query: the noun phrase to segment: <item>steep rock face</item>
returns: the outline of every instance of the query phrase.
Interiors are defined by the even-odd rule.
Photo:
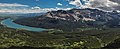
[[[82,11],[78,9],[71,9],[73,10],[63,11],[65,10],[52,11],[49,12],[42,16],[45,16],[51,18],[59,19],[71,21],[77,21],[81,20],[90,21],[95,21],[95,20],[91,18],[88,14],[91,12],[89,11]],[[86,16],[86,17],[85,18],[85,16]]]
[[[120,13],[119,13],[116,11],[110,12],[106,12],[96,9],[91,9],[88,8],[84,9],[73,9],[65,11],[64,10],[52,11],[48,12],[42,16],[45,16],[51,18],[59,19],[71,21],[77,21],[81,20],[86,21],[99,21],[103,20],[104,21],[108,21],[113,19],[120,18],[119,15],[120,17]]]
[[[33,17],[29,18],[20,19],[13,21],[19,24],[30,26],[35,27],[47,28],[52,29],[50,28],[56,29],[71,30],[82,27],[119,27],[120,23],[120,13],[119,13],[116,11],[110,12],[106,12],[96,9],[91,9],[88,8],[84,9],[77,9],[65,10],[67,11],[63,10],[53,11],[47,12],[47,13],[37,17]]]

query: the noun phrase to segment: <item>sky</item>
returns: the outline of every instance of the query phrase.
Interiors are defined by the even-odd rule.
[[[111,10],[118,10],[119,12],[120,8],[120,0],[99,0],[101,1],[97,0],[0,0],[0,13],[38,13],[50,11],[55,10],[69,10],[73,8],[96,8],[108,11]]]
[[[0,0],[1,3],[12,3],[10,4],[16,3],[26,5],[32,6],[30,7],[38,6],[42,8],[49,8],[62,7],[67,7],[66,5],[70,5],[68,7],[73,7],[72,6],[72,5],[67,4],[70,3],[64,0]],[[59,5],[61,4],[65,5],[64,6]],[[58,3],[59,3],[59,4],[58,5]]]

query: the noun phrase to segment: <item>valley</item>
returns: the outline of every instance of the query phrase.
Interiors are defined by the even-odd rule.
[[[13,22],[17,24],[30,27],[42,28],[49,29],[49,30],[37,32],[35,31],[23,29],[19,29],[8,27],[4,25],[0,24],[0,48],[7,49],[16,49],[20,48],[25,49],[29,48],[34,49],[48,48],[49,49],[102,49],[115,48],[117,49],[120,48],[119,46],[115,47],[114,43],[115,44],[120,45],[119,42],[120,36],[119,19],[119,13],[110,13],[112,14],[116,14],[116,15],[108,17],[99,16],[100,18],[92,16],[91,17],[83,16],[85,15],[76,18],[76,16],[75,17],[69,16],[66,17],[63,15],[68,15],[68,13],[66,14],[66,11],[61,11],[61,10],[59,11],[53,11],[52,14],[49,12],[40,16],[35,17],[31,17],[16,19]],[[81,13],[83,13],[87,11],[85,10],[97,12],[100,10],[92,9],[79,9],[81,12],[82,10],[85,11]],[[0,18],[0,21],[8,20],[8,18]],[[68,11],[72,13],[75,10],[76,12],[76,9],[75,9],[72,11]],[[50,17],[51,15],[55,15],[54,14],[58,16],[54,16]],[[99,11],[102,13],[103,15],[103,11]],[[69,14],[71,15],[77,15],[75,14]],[[98,13],[96,13],[94,14],[98,15]],[[111,20],[111,17],[115,17],[113,18]],[[14,24],[11,25],[15,26]],[[60,15],[57,14],[59,13]],[[92,20],[94,19],[95,21]],[[108,15],[110,15],[109,13]],[[26,28],[28,27],[24,27]],[[70,20],[67,20],[68,19]]]

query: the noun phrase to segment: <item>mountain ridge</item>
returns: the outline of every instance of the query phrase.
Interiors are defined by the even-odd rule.
[[[57,29],[61,29],[63,30],[66,29],[64,30],[68,29],[72,30],[77,28],[84,27],[119,27],[120,23],[119,21],[120,19],[120,13],[119,13],[116,11],[110,12],[106,12],[101,10],[95,9],[85,8],[87,9],[79,9],[63,10],[53,11],[47,12],[47,13],[37,17],[27,18],[19,19],[14,21],[14,22],[19,24],[24,25],[35,27],[38,27],[50,29],[52,28]]]

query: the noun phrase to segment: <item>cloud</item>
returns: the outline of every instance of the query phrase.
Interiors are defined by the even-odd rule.
[[[67,0],[71,2],[68,3],[76,6],[81,6],[81,4],[80,0],[72,0],[74,1]]]
[[[18,6],[28,7],[28,5],[17,4],[17,3],[12,4],[4,3],[0,3],[0,7],[7,7],[5,6],[9,7],[13,7]]]
[[[16,3],[12,4],[4,3],[0,3],[0,13],[14,13],[12,14],[19,13],[44,13],[50,11],[63,10],[70,10],[72,8],[57,8],[59,7],[53,8],[41,8],[37,6],[33,7],[27,6],[29,5],[18,4]],[[58,5],[62,6],[61,2],[60,4],[59,2]]]
[[[101,1],[97,0],[91,0],[90,2],[90,6],[93,7],[109,7],[118,6],[119,4],[115,2],[113,2],[109,0],[103,0]]]
[[[14,13],[12,14],[19,13],[44,13],[50,11],[63,10],[70,10],[72,8],[56,8],[58,7],[54,8],[41,8],[36,6],[34,7],[11,7],[11,8],[7,6],[3,7],[0,7],[0,13]]]
[[[89,0],[66,0],[69,1],[69,4],[74,5],[78,7],[82,7],[86,2],[87,4]]]
[[[109,0],[115,2],[120,4],[120,0]]]
[[[57,5],[62,6],[62,4],[61,3],[57,3]]]
[[[31,8],[33,9],[40,9],[40,7],[36,6],[34,7]]]
[[[120,0],[118,0],[114,1],[116,0],[80,0],[82,1],[78,0],[66,0],[70,2],[68,3],[71,4],[81,8],[97,8],[109,11],[112,10],[120,10],[120,6],[119,2],[116,2]],[[83,3],[84,3],[84,4],[83,5]]]

